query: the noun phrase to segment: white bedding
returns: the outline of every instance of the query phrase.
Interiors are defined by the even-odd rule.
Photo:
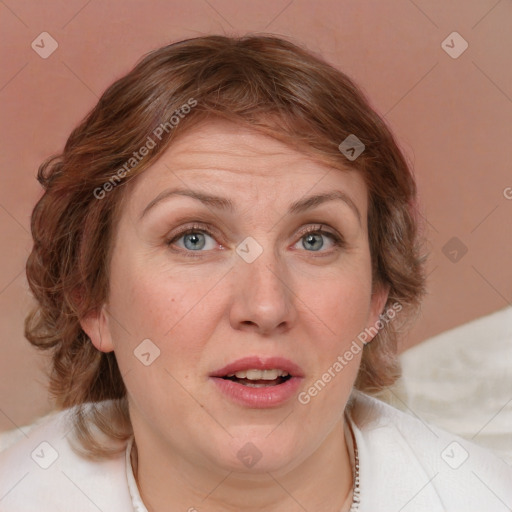
[[[448,331],[427,340],[402,354],[403,377],[399,387],[405,394],[398,393],[412,411],[423,419],[496,451],[503,459],[512,464],[512,306]]]

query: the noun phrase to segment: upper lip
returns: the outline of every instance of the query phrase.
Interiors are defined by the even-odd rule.
[[[265,370],[280,369],[285,371],[294,377],[303,377],[304,375],[302,370],[299,365],[285,358],[276,356],[274,357],[265,358],[256,356],[249,356],[236,360],[217,370],[213,371],[210,375],[212,377],[221,377],[241,371],[252,369]]]

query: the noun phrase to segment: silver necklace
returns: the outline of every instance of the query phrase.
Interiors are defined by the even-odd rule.
[[[353,445],[354,449],[354,468],[353,473],[354,473],[353,477],[354,479],[352,504],[349,512],[355,512],[359,510],[360,500],[360,488],[359,465],[359,459],[357,446],[354,441]]]

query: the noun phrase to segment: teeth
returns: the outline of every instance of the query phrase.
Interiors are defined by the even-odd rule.
[[[233,374],[228,374],[227,377],[231,377],[235,376],[240,379],[245,378],[251,380],[274,380],[281,376],[283,377],[289,375],[289,373],[283,370],[278,369],[266,370],[251,369],[244,371],[239,371]]]

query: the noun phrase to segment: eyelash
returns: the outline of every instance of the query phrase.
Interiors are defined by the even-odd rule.
[[[314,226],[309,226],[299,231],[299,239],[311,233],[324,235],[328,237],[332,240],[334,247],[333,251],[323,251],[324,255],[328,255],[335,251],[345,247],[346,245],[344,238],[332,232],[322,230],[323,224],[318,224]],[[171,245],[182,237],[189,234],[196,233],[201,233],[209,235],[213,238],[216,236],[214,232],[205,225],[197,224],[192,225],[184,228],[166,241],[166,245],[170,247]],[[201,253],[206,251],[192,251],[179,248],[177,249],[172,249],[189,257],[201,257]],[[321,252],[319,258],[322,254]]]

